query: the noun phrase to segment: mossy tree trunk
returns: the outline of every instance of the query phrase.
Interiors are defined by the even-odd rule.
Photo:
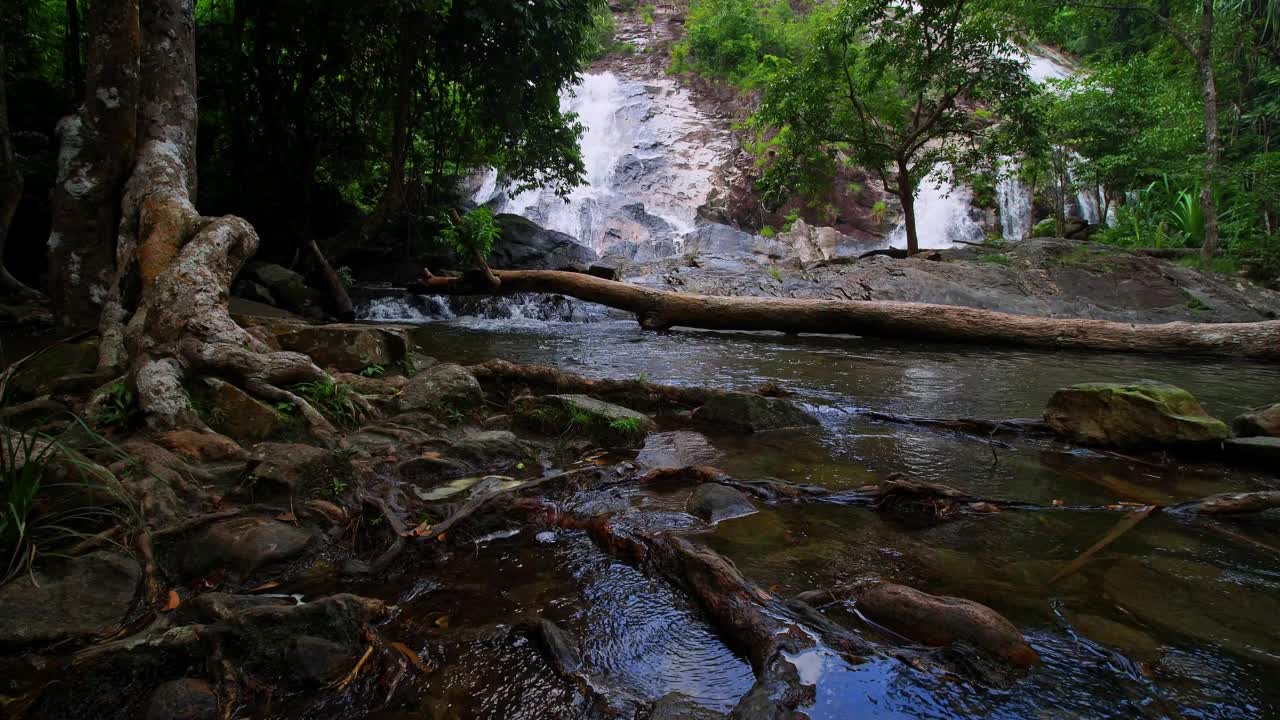
[[[70,133],[64,132],[60,186],[54,227],[64,249],[58,262],[65,277],[69,260],[78,252],[106,255],[104,285],[86,288],[84,280],[67,289],[58,309],[66,326],[100,323],[102,368],[126,372],[151,430],[206,429],[188,396],[187,386],[207,375],[231,382],[266,402],[292,402],[316,432],[331,433],[332,425],[304,400],[285,388],[299,382],[332,380],[304,354],[274,351],[234,322],[228,314],[228,288],[239,267],[257,250],[258,238],[250,224],[237,217],[203,217],[195,209],[197,102],[193,4],[188,0],[112,0],[93,3],[86,102]]]

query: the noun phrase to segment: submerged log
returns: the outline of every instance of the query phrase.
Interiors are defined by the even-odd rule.
[[[429,291],[446,294],[495,294],[546,293],[561,294],[635,313],[642,327],[655,330],[683,327],[704,329],[829,334],[851,334],[878,337],[995,344],[1038,348],[1160,353],[1189,352],[1223,354],[1262,358],[1280,358],[1280,321],[1223,324],[1179,323],[1145,325],[1099,320],[1040,318],[956,306],[895,302],[870,302],[824,299],[724,297],[667,292],[574,272],[532,270],[528,271],[495,271],[501,282],[496,286],[473,276],[423,278]]]

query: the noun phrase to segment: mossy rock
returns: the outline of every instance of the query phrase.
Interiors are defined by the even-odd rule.
[[[605,445],[624,447],[640,447],[646,435],[657,430],[656,424],[648,415],[629,408],[609,403],[584,395],[569,394],[565,395],[551,395],[528,400],[517,408],[517,419],[522,425],[551,434],[565,433],[588,437]]]
[[[1154,381],[1143,381],[1129,384],[1107,383],[1089,383],[1076,385],[1057,391],[1050,400],[1044,418],[1055,432],[1068,440],[1082,444],[1123,448],[1153,448],[1218,443],[1232,435],[1226,424],[1208,415],[1198,401],[1188,392],[1175,386]]]
[[[9,387],[17,399],[27,399],[49,394],[54,390],[61,378],[68,376],[90,374],[96,369],[98,361],[98,343],[95,339],[76,343],[60,343],[50,347],[38,357],[23,365],[12,377]]]

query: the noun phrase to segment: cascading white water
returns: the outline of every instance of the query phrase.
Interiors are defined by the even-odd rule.
[[[944,169],[922,180],[915,196],[915,217],[920,248],[952,248],[958,241],[981,242],[985,235],[984,227],[971,216],[972,194],[969,188],[953,186],[945,177],[948,173]],[[901,220],[887,239],[891,247],[906,248],[905,220]]]
[[[1020,240],[1025,238],[1031,230],[1033,221],[1033,200],[1031,190],[1015,175],[1002,173],[996,187],[1002,235],[1005,240]],[[1010,158],[1001,158],[1001,164],[1006,170],[1011,160]]]
[[[674,248],[685,233],[694,229],[698,208],[705,203],[715,181],[715,170],[729,155],[729,134],[695,108],[687,90],[665,78],[651,78],[645,84],[607,72],[584,75],[580,84],[561,94],[561,110],[574,113],[585,128],[580,147],[585,168],[585,184],[575,188],[563,199],[550,190],[532,189],[507,199],[500,179],[491,171],[482,176],[472,200],[478,204],[490,203],[502,211],[522,215],[547,228],[566,233],[600,253],[613,251],[620,245],[634,253],[660,246]]]
[[[504,209],[530,218],[544,227],[566,233],[586,242],[591,242],[597,207],[614,194],[611,188],[614,171],[622,157],[635,146],[632,129],[617,117],[626,100],[617,76],[611,73],[584,75],[581,85],[562,94],[562,110],[575,113],[586,129],[580,144],[585,170],[585,184],[576,187],[563,200],[547,189],[532,189],[514,196]]]

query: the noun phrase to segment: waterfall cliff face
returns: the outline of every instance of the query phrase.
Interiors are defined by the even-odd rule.
[[[562,199],[545,190],[529,190],[510,197],[500,182],[487,176],[473,200],[492,204],[498,210],[520,214],[546,227],[569,234],[600,253],[614,252],[632,257],[674,252],[684,234],[693,229],[698,211],[716,185],[718,170],[730,151],[730,136],[695,108],[687,91],[666,78],[642,83],[610,72],[585,74],[581,84],[562,94],[562,108],[575,114],[586,129],[581,146],[587,181]]]

